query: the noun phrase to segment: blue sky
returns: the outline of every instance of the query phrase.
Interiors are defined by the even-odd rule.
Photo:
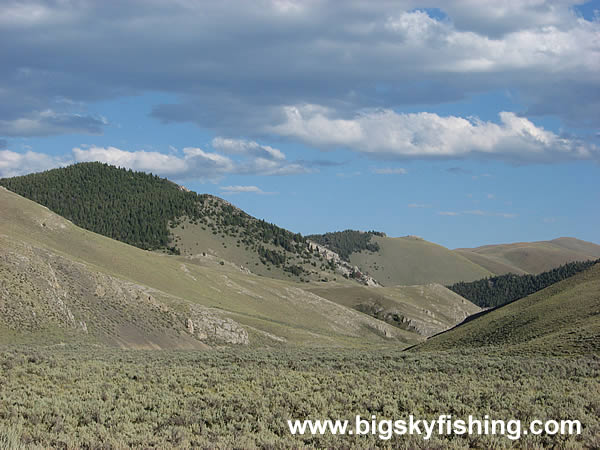
[[[570,236],[600,243],[600,2],[527,0],[434,2],[396,1],[273,0],[212,2],[184,0],[174,3],[141,0],[115,3],[84,1],[3,1],[0,5],[0,41],[11,44],[0,47],[0,176],[14,176],[81,161],[101,161],[163,175],[196,191],[217,194],[258,217],[305,234],[345,229],[381,230],[392,236],[417,235],[452,248]]]

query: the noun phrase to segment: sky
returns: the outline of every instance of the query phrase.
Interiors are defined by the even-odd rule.
[[[255,216],[304,234],[350,229],[383,231],[391,236],[417,235],[450,248],[571,236],[600,244],[600,0],[589,2],[566,0],[465,0],[428,2],[405,0],[274,0],[172,1],[144,0],[116,2],[0,0],[0,177],[16,176],[85,161],[100,161],[164,176],[197,192],[218,195]]]

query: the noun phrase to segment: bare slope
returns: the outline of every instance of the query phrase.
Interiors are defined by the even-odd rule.
[[[597,354],[600,350],[600,263],[587,270],[527,297],[497,309],[472,320],[451,330],[431,338],[425,343],[417,347],[418,350],[439,350],[458,349],[466,347],[492,347],[501,351],[564,354],[570,353]]]
[[[250,344],[346,346],[385,344],[407,345],[418,341],[420,337],[303,290],[302,285],[249,274],[235,265],[209,257],[171,256],[142,250],[77,227],[38,204],[0,188],[0,338],[3,342],[29,338],[45,342],[76,337],[118,346],[150,348],[197,347],[221,343],[245,343],[247,337]]]
[[[350,262],[371,275],[384,286],[438,283],[447,285],[460,281],[471,281],[483,278],[492,274],[491,272],[462,256],[442,246],[429,242],[417,237],[406,237],[396,238],[373,236],[370,240],[379,246],[379,250],[375,252],[365,251],[350,254]]]
[[[454,250],[459,254],[484,267],[495,274],[499,275],[511,272],[516,274],[529,273],[535,274],[550,270],[568,262],[595,259],[600,258],[600,245],[572,238],[563,237],[549,241],[528,242],[508,244],[490,245],[469,249],[463,248]]]
[[[378,288],[359,286],[328,286],[311,288],[310,290],[318,295],[343,305],[357,310],[399,327],[425,336],[429,336],[443,331],[462,321],[468,316],[480,312],[480,308],[440,284],[428,284],[430,285],[401,286]]]

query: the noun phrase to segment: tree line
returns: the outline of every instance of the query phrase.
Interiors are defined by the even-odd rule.
[[[451,290],[479,306],[484,308],[501,306],[527,296],[589,268],[600,261],[600,260],[579,261],[567,263],[556,268],[536,275],[529,274],[517,275],[511,273],[487,278],[471,282],[459,282],[447,287]]]
[[[326,247],[335,252],[343,259],[348,261],[351,254],[365,250],[375,252],[380,250],[379,244],[371,241],[372,236],[385,236],[383,232],[371,231],[364,232],[353,230],[347,230],[339,232],[330,232],[323,234],[308,235],[306,238]]]

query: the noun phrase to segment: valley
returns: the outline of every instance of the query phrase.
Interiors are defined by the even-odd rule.
[[[597,245],[567,237],[545,242],[452,250],[415,236],[392,238],[380,232],[343,231],[305,237],[257,219],[218,197],[195,194],[167,180],[95,163],[14,180],[2,179],[0,184],[20,191],[26,197],[0,186],[0,398],[0,447],[161,447],[374,447],[382,443],[376,436],[290,435],[285,424],[289,418],[366,416],[403,417],[409,413],[426,417],[449,413],[462,417],[476,410],[498,417],[546,417],[548,411],[582,420],[584,433],[570,436],[527,436],[518,441],[520,446],[595,447],[600,434],[599,405],[600,268]],[[513,443],[502,436],[459,436],[453,442],[454,447],[504,447]],[[80,194],[69,198],[69,180],[82,176],[126,180],[121,189],[79,182]],[[171,204],[166,210],[131,207],[148,194]],[[401,442],[407,449],[424,445],[421,436],[408,436]],[[445,446],[444,436],[436,436],[426,445]],[[122,215],[109,214],[110,207]]]

